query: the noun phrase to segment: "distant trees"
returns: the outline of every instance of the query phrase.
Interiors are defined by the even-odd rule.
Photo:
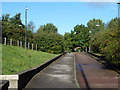
[[[74,27],[75,34],[76,36],[76,40],[78,41],[78,45],[76,46],[80,46],[85,52],[84,48],[86,47],[87,49],[89,45],[89,32],[88,28],[81,24],[82,25],[78,25]]]
[[[18,40],[24,41],[24,33],[25,29],[24,31],[24,26],[21,21],[20,16],[22,14],[19,13],[17,14],[13,17],[12,18],[8,17],[11,15],[7,14],[2,16],[2,37],[4,38],[5,37],[11,39],[13,39],[13,41]]]
[[[91,31],[92,32],[91,35],[94,35],[95,33],[100,31],[104,29],[105,28],[105,24],[101,21],[103,20],[97,19],[92,19],[94,20],[90,20],[87,24],[87,26],[90,32]]]
[[[34,23],[31,21],[30,21],[27,26],[28,26],[27,29],[27,41],[28,43],[32,43],[34,44],[34,48],[35,48],[35,44],[37,44],[38,50],[40,50],[46,52],[59,54],[57,53],[63,53],[64,51],[64,37],[62,35],[58,34],[58,30],[57,29],[53,24],[49,23],[45,25],[41,26],[40,27],[35,33],[34,31],[34,27],[35,29]],[[14,16],[10,18],[10,15],[8,14],[3,15],[2,18],[2,31],[3,37],[2,35],[3,39],[5,37],[9,39],[12,39],[14,41],[20,40],[21,41],[25,41],[25,26],[26,25],[22,24],[20,16],[21,14],[19,13]]]
[[[66,50],[74,51],[74,48],[79,47],[81,47],[81,50],[84,51],[88,51],[89,49],[90,42],[92,38],[93,38],[96,33],[104,29],[105,28],[105,24],[101,21],[103,20],[97,19],[92,19],[94,20],[90,20],[87,24],[87,27],[85,27],[85,25],[80,24],[82,25],[77,25],[75,26],[73,31],[70,32],[72,33],[65,33],[64,37],[65,39],[65,46]],[[96,49],[93,49],[98,51],[96,47],[98,47],[98,44],[97,46],[95,44],[95,47],[91,47]],[[92,31],[91,32],[91,33],[88,32]],[[97,41],[96,43],[98,43]]]
[[[98,19],[94,19],[90,20],[87,24],[87,27],[85,27],[85,26],[81,24],[82,25],[77,25],[75,26],[73,31],[70,32],[72,33],[65,33],[64,36],[65,41],[64,42],[65,50],[70,51],[74,51],[74,48],[79,47],[81,47],[81,50],[84,51],[85,51],[86,46],[88,51],[89,48],[88,48],[90,44],[91,52],[98,53],[100,53],[104,55],[107,60],[112,64],[118,67],[120,66],[120,19],[116,18],[115,18],[113,19],[105,25],[106,24],[101,21],[103,20]],[[91,34],[90,32],[91,30]]]
[[[22,23],[20,15],[22,14],[19,13],[14,16],[10,18],[9,16],[11,15],[7,14],[6,14],[2,16],[2,37],[4,38],[5,37],[9,39],[12,39],[13,41],[14,42],[18,40],[23,41],[25,41],[25,25],[23,24]],[[33,24],[32,26],[33,22],[29,22],[28,26],[27,35],[28,38],[27,39],[28,42],[33,42],[34,41],[33,38],[34,33],[33,32],[34,27]]]
[[[120,24],[120,19],[116,18],[115,18],[113,19],[105,25],[100,19],[94,19],[90,20],[87,24],[87,26],[80,24],[82,25],[76,25],[73,31],[72,29],[70,33],[65,33],[64,36],[60,35],[58,32],[58,31],[57,27],[50,23],[40,26],[40,27],[35,33],[34,30],[34,24],[32,21],[28,23],[27,37],[27,41],[30,43],[37,44],[38,46],[38,50],[40,50],[46,52],[59,54],[57,53],[63,53],[65,50],[73,52],[76,47],[81,47],[79,48],[83,51],[89,50],[89,46],[91,47],[91,51],[95,53],[100,53],[104,55],[105,55],[106,59],[108,59],[110,63],[114,64],[119,66],[120,64]],[[2,36],[3,38],[6,37],[10,39],[24,41],[25,39],[25,28],[24,24],[22,24],[20,16],[21,14],[19,13],[14,16],[10,18],[10,15],[8,14],[3,15],[2,18]],[[91,32],[91,33],[88,32],[92,31]],[[1,23],[1,19],[0,21]]]
[[[35,34],[35,40],[39,47],[38,49],[45,52],[54,53],[63,53],[64,51],[64,47],[63,42],[64,44],[64,39],[62,35],[58,34],[57,29],[53,24],[47,24],[43,26],[40,26],[40,27]]]
[[[105,29],[105,24],[103,23],[102,20],[99,19],[94,19],[89,21],[89,22],[87,23],[87,26],[89,30],[89,33],[91,31],[91,33],[90,33],[90,44],[91,44],[91,49],[93,52],[101,52],[99,51],[99,45],[101,45],[99,44],[99,41],[95,41],[95,42],[92,40],[95,39],[95,35],[96,37],[96,38],[99,32],[103,31]],[[102,37],[102,36],[101,36]],[[94,43],[94,44],[93,44]]]
[[[78,47],[82,47],[81,48],[84,52],[86,47],[87,49],[89,45],[89,32],[88,28],[81,24],[82,25],[77,25],[74,27],[74,31],[71,31],[71,33],[65,33],[64,38],[65,38],[65,42],[66,50],[69,50],[70,48],[70,51],[74,51],[74,48]]]

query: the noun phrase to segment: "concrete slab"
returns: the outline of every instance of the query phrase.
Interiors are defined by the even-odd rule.
[[[67,54],[56,61],[49,66],[41,72],[36,75],[28,84],[26,87],[27,88],[77,88],[77,85],[75,83],[75,78],[74,74],[75,76],[74,72],[75,74],[74,67],[74,54],[70,54],[72,53],[68,54]]]
[[[19,75],[0,75],[0,80],[8,80],[9,82],[9,88],[18,88],[18,85]]]

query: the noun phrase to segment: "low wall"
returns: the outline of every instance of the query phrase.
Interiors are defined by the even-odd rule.
[[[97,60],[103,64],[107,64],[106,63],[108,64],[106,65],[111,67],[111,69],[112,69],[118,73],[119,75],[120,73],[120,68],[117,67],[109,62],[109,60],[107,60],[106,61],[105,56],[100,56],[93,53],[88,52],[88,54],[92,55],[93,56],[99,58],[95,60]],[[107,62],[105,63],[103,63],[100,61],[104,61]]]
[[[105,58],[104,56],[97,55],[93,53],[87,52],[87,53],[100,59],[101,59],[101,60]]]
[[[44,63],[39,66],[27,71],[20,73],[19,74],[18,87],[20,89],[24,88],[32,78],[32,77],[38,73],[46,67],[56,60],[62,56],[63,55],[59,55],[55,57]]]
[[[9,87],[7,88],[17,88],[18,86],[18,80],[19,76],[17,75],[0,75],[0,80],[5,81],[3,80],[8,81],[9,81]]]
[[[24,71],[16,74],[14,75],[1,75],[0,77],[2,77],[2,80],[9,80],[10,84],[9,88],[18,88],[18,90],[20,90],[25,87],[28,83],[34,76],[35,75],[38,73],[53,62],[55,61],[62,56],[62,55],[63,54],[59,55],[53,58],[48,61],[47,61],[39,66],[31,69],[29,70]]]
[[[5,80],[0,80],[0,90],[8,90],[9,85],[9,81]]]
[[[18,74],[19,76],[18,84],[18,88],[21,89],[25,87],[32,78],[32,77],[38,73],[46,67],[56,60],[62,56],[63,55],[59,55],[57,56],[52,59],[51,59],[48,61],[44,63],[39,66],[32,69]]]

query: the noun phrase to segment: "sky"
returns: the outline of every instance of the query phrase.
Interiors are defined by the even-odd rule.
[[[106,23],[110,21],[112,19],[116,17],[118,17],[118,6],[115,1],[111,0],[111,2],[87,2],[88,1],[90,0],[85,0],[86,2],[14,2],[14,0],[10,2],[7,2],[7,0],[4,2],[2,2],[2,14],[10,14],[10,17],[12,17],[18,13],[22,13],[21,14],[22,23],[25,24],[25,11],[26,5],[28,8],[28,13],[27,11],[28,17],[28,22],[33,21],[35,26],[35,28],[34,32],[38,30],[37,29],[42,25],[46,25],[44,24],[50,23],[54,24],[58,29],[58,33],[64,35],[65,32],[71,32],[76,25],[79,24],[84,24],[86,27],[88,21],[94,18],[96,19],[100,19],[104,22]]]

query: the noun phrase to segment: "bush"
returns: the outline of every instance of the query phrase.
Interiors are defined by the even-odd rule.
[[[94,34],[94,37],[92,37],[91,46],[92,51],[95,53],[100,53],[104,55],[106,59],[107,60],[112,64],[118,67],[120,66],[120,29],[118,28],[118,24],[117,24],[113,22],[118,22],[118,19],[114,18],[116,19],[111,20],[111,22],[109,23],[107,28],[103,30],[101,30],[101,31]]]

